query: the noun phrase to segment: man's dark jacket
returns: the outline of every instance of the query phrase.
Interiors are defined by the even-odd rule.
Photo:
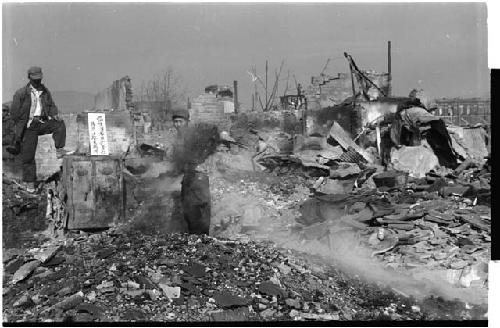
[[[13,120],[15,122],[16,136],[19,137],[26,126],[29,119],[31,104],[31,95],[30,86],[29,82],[26,86],[21,88],[15,92],[10,112]],[[58,114],[58,110],[48,89],[42,84],[42,93],[40,97],[42,106],[42,111],[41,116],[44,117],[50,116],[52,117]]]

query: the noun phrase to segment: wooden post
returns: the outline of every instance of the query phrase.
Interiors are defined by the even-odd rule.
[[[388,92],[387,96],[391,96],[392,88],[392,80],[391,61],[391,41],[388,41]]]
[[[353,95],[353,103],[355,107],[356,96],[356,93],[354,81],[354,76],[351,64],[350,66],[351,80]]]
[[[379,123],[377,123],[376,128],[376,135],[377,149],[380,156],[381,156],[381,134],[380,127]]]
[[[238,103],[238,83],[235,79],[234,84],[234,95],[233,99],[234,103],[234,112],[237,113],[238,113],[239,108]]]
[[[353,105],[355,106],[356,93],[355,89],[354,78],[353,69],[352,65],[353,65],[352,61],[349,55],[345,52],[344,51],[344,56],[345,56],[349,63],[350,70],[351,76],[351,80],[353,95]]]
[[[266,108],[263,110],[267,111],[268,95],[268,60],[266,60],[265,75],[265,98]]]

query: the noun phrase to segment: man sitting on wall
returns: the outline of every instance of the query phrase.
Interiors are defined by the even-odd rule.
[[[14,123],[14,137],[13,144],[5,149],[13,155],[21,154],[23,174],[23,181],[27,184],[26,189],[30,192],[35,192],[36,172],[35,154],[38,143],[38,135],[52,134],[56,149],[57,158],[61,158],[68,153],[64,148],[66,140],[66,128],[63,120],[59,118],[57,108],[48,89],[41,83],[43,76],[42,71],[40,67],[31,67],[28,71],[28,75],[29,83],[15,92],[10,112]]]

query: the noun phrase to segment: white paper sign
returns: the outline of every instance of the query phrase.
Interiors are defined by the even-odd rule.
[[[88,113],[89,140],[90,140],[91,155],[109,155],[109,151],[107,135],[106,127],[105,122],[105,113]]]

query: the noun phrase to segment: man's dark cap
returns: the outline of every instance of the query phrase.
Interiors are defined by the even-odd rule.
[[[35,79],[41,79],[43,78],[42,69],[39,67],[35,66],[28,68],[28,78]]]
[[[172,119],[179,118],[183,118],[187,120],[189,120],[190,114],[189,116],[189,111],[186,109],[174,109],[172,115]]]

